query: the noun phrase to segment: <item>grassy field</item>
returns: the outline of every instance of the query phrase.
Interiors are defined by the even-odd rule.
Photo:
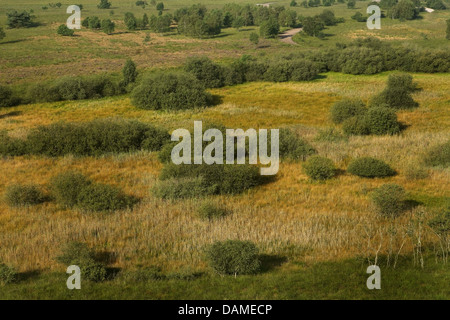
[[[82,290],[69,290],[65,287],[66,273],[48,273],[40,275],[37,271],[22,275],[20,282],[0,289],[0,299],[146,299],[177,299],[182,300],[213,299],[217,300],[248,299],[278,299],[282,300],[297,299],[369,299],[448,299],[450,292],[448,287],[441,284],[450,281],[448,269],[430,259],[425,270],[412,265],[406,256],[404,261],[395,269],[382,267],[382,279],[381,290],[367,290],[366,285],[367,274],[365,263],[360,259],[312,264],[302,263],[291,264],[287,270],[280,270],[277,264],[280,262],[273,258],[264,273],[256,276],[222,277],[211,275],[201,275],[191,280],[136,281],[132,272],[118,274],[115,279],[102,283],[82,282]]]
[[[149,5],[144,9],[135,5],[135,1],[112,1],[113,7],[109,10],[96,9],[97,0],[79,1],[83,6],[82,18],[95,15],[101,19],[108,18],[113,20],[117,26],[115,33],[109,36],[99,31],[93,31],[83,28],[76,33],[77,37],[62,37],[56,34],[57,27],[65,22],[69,15],[65,13],[66,3],[59,9],[53,8],[41,10],[46,3],[37,0],[7,2],[0,7],[0,26],[6,26],[6,12],[11,9],[22,10],[33,10],[39,26],[27,29],[6,29],[7,37],[1,41],[0,60],[0,84],[11,84],[31,82],[69,75],[79,75],[88,73],[118,72],[123,67],[125,58],[132,58],[142,69],[177,66],[181,65],[189,56],[206,55],[215,60],[226,60],[246,54],[261,55],[295,52],[301,50],[318,50],[357,39],[372,36],[395,43],[401,42],[407,46],[450,50],[450,44],[442,41],[445,37],[445,20],[450,17],[448,10],[421,14],[422,19],[399,22],[398,20],[382,19],[382,30],[368,30],[365,24],[354,21],[350,18],[356,11],[365,12],[368,1],[357,1],[356,9],[348,10],[345,4],[337,4],[330,7],[305,8],[295,7],[299,15],[310,16],[320,13],[326,8],[334,10],[336,16],[345,18],[346,22],[325,29],[327,36],[324,41],[311,37],[297,37],[298,47],[282,43],[278,39],[264,40],[256,46],[249,41],[250,32],[258,31],[258,27],[246,27],[238,31],[232,28],[224,29],[220,35],[212,39],[200,40],[178,35],[174,32],[165,34],[150,33],[151,42],[143,42],[149,30],[130,32],[126,30],[123,20],[124,12],[133,12],[139,19],[145,13],[150,16],[157,13],[154,7]],[[211,1],[170,0],[165,2],[166,12],[173,14],[176,9],[198,3],[206,4],[208,8],[221,8],[229,0]],[[290,1],[275,1],[275,5],[289,6]],[[244,3],[260,3],[248,0]]]
[[[142,110],[133,106],[128,95],[93,100],[69,101],[23,105],[0,110],[0,128],[13,137],[25,137],[32,128],[61,121],[83,122],[95,119],[117,117],[137,120],[164,127],[169,131],[179,128],[191,128],[195,119],[236,128],[291,128],[311,144],[320,154],[334,161],[340,173],[334,178],[322,183],[309,181],[299,162],[282,161],[276,180],[238,196],[215,196],[216,200],[233,213],[218,221],[203,221],[196,215],[201,200],[163,201],[150,193],[163,166],[154,153],[144,151],[95,157],[59,157],[25,156],[0,159],[0,260],[21,272],[18,283],[0,286],[0,299],[84,299],[88,298],[191,299],[449,299],[450,265],[442,263],[438,238],[426,223],[450,201],[450,172],[448,168],[422,167],[423,154],[430,147],[448,141],[450,137],[450,74],[412,74],[420,89],[412,95],[420,105],[418,109],[397,112],[399,119],[407,128],[398,136],[350,136],[331,142],[316,139],[322,130],[336,128],[330,119],[330,109],[334,102],[346,97],[360,98],[365,102],[384,88],[390,72],[367,76],[356,76],[330,72],[313,81],[280,83],[256,82],[209,90],[221,102],[209,108],[172,112]],[[445,19],[450,18],[450,10],[421,15],[423,19],[410,21],[382,19],[382,30],[368,31],[364,24],[349,19],[357,11],[364,12],[368,2],[358,1],[355,10],[348,10],[345,3],[331,6],[337,17],[344,17],[346,22],[327,29],[325,40],[300,36],[296,38],[298,45],[288,45],[276,39],[262,41],[256,46],[248,40],[249,34],[259,28],[225,29],[220,36],[210,39],[194,39],[176,34],[150,34],[151,42],[143,42],[148,31],[126,32],[122,19],[125,12],[157,14],[151,5],[144,9],[135,6],[134,1],[114,0],[112,10],[97,10],[95,0],[79,0],[84,7],[82,17],[97,15],[101,18],[111,17],[119,25],[113,36],[83,29],[74,37],[59,37],[55,29],[67,19],[66,3],[59,9],[41,10],[45,2],[33,0],[8,0],[0,5],[0,27],[6,24],[5,12],[10,9],[25,10],[33,9],[40,26],[27,29],[5,29],[7,37],[0,42],[0,84],[26,84],[63,76],[120,72],[126,58],[133,58],[141,72],[165,68],[178,68],[188,56],[207,55],[214,60],[224,62],[244,54],[266,56],[305,50],[322,50],[338,43],[371,36],[406,46],[450,50],[450,41],[445,41]],[[61,208],[53,202],[22,208],[9,208],[2,196],[8,185],[34,183],[47,190],[50,179],[57,174],[71,169],[80,171],[95,181],[115,185],[141,200],[134,209],[107,214],[92,214]],[[76,292],[65,289],[65,267],[55,261],[61,246],[71,240],[82,241],[109,256],[108,267],[122,271],[114,278],[104,283],[83,282],[83,290]],[[215,240],[237,239],[254,241],[264,256],[263,273],[253,276],[223,277],[213,274],[205,262],[204,249]],[[374,211],[369,199],[371,191],[385,183],[397,183],[405,188],[412,208],[396,220],[382,219]],[[344,172],[350,160],[363,155],[383,160],[398,172],[397,176],[381,179],[363,179]],[[167,274],[198,273],[202,275],[191,280],[138,281],[132,276],[136,270],[157,265]],[[379,254],[383,273],[382,290],[368,291],[365,285],[367,268]],[[219,8],[230,1],[166,0],[164,5],[171,14],[178,8],[200,2],[211,8]],[[424,168],[427,178],[413,179],[406,174],[410,167]],[[296,11],[303,16],[319,14],[325,7],[305,9],[297,6]],[[425,258],[424,268],[420,268],[418,260],[422,254]],[[280,1],[275,3],[288,6],[290,1]]]

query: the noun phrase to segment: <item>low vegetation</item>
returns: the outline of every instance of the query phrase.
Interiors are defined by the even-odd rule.
[[[378,159],[367,157],[362,157],[364,158],[359,158],[352,161],[349,165],[347,169],[348,172],[354,175],[367,178],[386,177],[392,176],[396,174],[395,170],[394,170],[388,165],[382,161]]]
[[[261,268],[261,263],[258,256],[259,252],[255,244],[248,241],[229,240],[223,242],[217,241],[208,248],[207,253],[207,258],[212,269],[216,272],[222,275],[231,275],[252,274],[257,272]]]

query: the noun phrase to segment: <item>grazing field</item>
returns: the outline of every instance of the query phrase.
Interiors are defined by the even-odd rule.
[[[0,299],[368,299],[449,299],[448,212],[450,205],[450,173],[448,164],[431,166],[425,162],[432,147],[448,145],[450,137],[450,73],[410,73],[417,88],[410,94],[420,107],[395,111],[403,131],[394,135],[349,135],[342,133],[342,125],[333,123],[330,113],[334,104],[346,98],[359,99],[370,106],[373,97],[384,89],[394,71],[354,75],[322,70],[312,81],[256,81],[205,89],[215,100],[209,107],[180,110],[148,110],[135,107],[133,86],[111,96],[83,100],[33,101],[0,109],[0,138],[22,141],[42,126],[60,123],[85,123],[100,119],[127,119],[158,127],[170,133],[179,128],[193,129],[194,120],[228,128],[257,129],[288,128],[336,166],[335,176],[325,181],[314,181],[306,174],[303,161],[282,158],[278,174],[268,183],[237,194],[223,194],[168,200],[157,197],[153,191],[165,166],[160,157],[162,151],[138,150],[84,156],[69,154],[53,157],[26,151],[16,155],[3,154],[0,142],[0,262],[19,271],[16,283],[0,285]],[[368,1],[357,1],[355,9],[348,9],[346,3],[337,3],[330,7],[292,7],[300,16],[313,16],[329,8],[346,21],[326,28],[324,40],[298,33],[293,39],[296,44],[283,43],[279,38],[261,39],[257,45],[249,41],[250,33],[259,31],[259,27],[226,28],[216,37],[201,39],[178,34],[174,24],[170,32],[157,33],[146,30],[128,31],[122,19],[126,11],[137,15],[158,13],[154,6],[139,7],[132,1],[112,0],[112,8],[105,10],[96,9],[97,1],[82,0],[82,17],[94,15],[116,22],[116,30],[110,35],[84,28],[71,37],[61,37],[55,31],[67,18],[65,2],[60,8],[42,9],[43,1],[5,1],[0,6],[0,26],[5,26],[7,10],[33,10],[38,25],[31,28],[5,29],[6,37],[0,41],[0,85],[8,85],[24,95],[29,85],[59,78],[103,74],[119,79],[126,59],[133,59],[138,69],[137,83],[145,83],[145,74],[181,72],[188,57],[207,56],[214,61],[226,65],[245,55],[277,60],[281,55],[318,52],[371,36],[400,47],[450,51],[450,41],[445,39],[445,20],[450,18],[450,10],[420,13],[421,19],[403,21],[382,18],[382,30],[367,30],[366,24],[349,18],[357,11],[365,12]],[[76,207],[68,208],[55,201],[51,178],[69,171],[78,171],[96,183],[111,185],[139,200],[134,206],[112,212],[89,212]],[[214,241],[249,240],[260,250],[261,272],[255,275],[220,276],[211,270],[204,252]],[[106,282],[83,282],[83,290],[66,290],[66,266],[56,260],[63,245],[73,241],[82,242],[95,250],[109,271]],[[379,216],[371,195],[384,184],[398,184],[406,190],[404,211],[396,218]],[[383,161],[395,171],[395,175],[383,178],[363,178],[345,171],[353,159],[370,156]],[[12,185],[36,185],[46,197],[38,205],[12,206],[7,195]],[[221,9],[228,1],[166,0],[164,12],[174,14],[175,10],[200,2],[210,9]],[[228,214],[220,219],[200,219],[198,211],[205,199],[225,208]],[[383,289],[371,291],[366,288],[366,267],[373,264],[381,265]],[[438,233],[431,222],[441,213],[448,214]],[[289,7],[290,1],[279,1],[274,4]],[[144,41],[148,33],[151,41]]]

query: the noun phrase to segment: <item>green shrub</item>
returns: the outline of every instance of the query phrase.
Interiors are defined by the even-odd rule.
[[[88,25],[90,29],[100,29],[101,27],[101,22],[99,18],[100,17],[94,16],[90,17],[89,16]]]
[[[229,165],[225,164],[221,165],[217,164],[210,165],[204,164],[199,165],[193,164],[185,164],[177,165],[170,163],[165,165],[160,175],[160,180],[167,180],[173,178],[201,178],[201,180],[196,180],[197,188],[201,191],[200,195],[213,194],[238,194],[264,183],[264,179],[260,175],[259,168],[252,165]]]
[[[100,9],[107,9],[111,8],[111,4],[112,3],[108,2],[108,0],[100,0],[100,2],[98,6],[96,6]]]
[[[198,209],[198,215],[201,219],[206,220],[211,220],[221,218],[227,215],[228,211],[224,208],[211,201],[204,201]]]
[[[71,208],[76,206],[78,203],[78,197],[81,192],[92,184],[93,182],[80,173],[76,172],[69,172],[71,171],[59,174],[51,179],[50,184],[50,188],[52,195],[55,199],[57,203],[63,206]]]
[[[331,178],[336,175],[336,168],[334,164],[330,159],[319,156],[311,156],[303,165],[304,171],[311,179],[316,180],[326,180]]]
[[[371,134],[380,135],[391,135],[398,134],[401,130],[400,124],[397,119],[397,116],[394,110],[384,107],[374,107],[369,109],[365,117],[367,124]]]
[[[397,109],[409,109],[418,107],[418,103],[412,99],[411,93],[416,89],[416,85],[413,81],[412,76],[404,73],[394,73],[388,76],[387,86],[381,93],[373,97],[370,102],[370,106],[386,106],[390,108]]]
[[[105,266],[99,261],[98,261],[96,253],[91,249],[84,243],[76,242],[71,241],[62,247],[60,256],[56,257],[56,261],[66,266],[73,265],[77,265],[81,270],[81,274],[83,281],[84,279],[96,282],[100,282],[106,280],[107,274]]]
[[[68,154],[79,155],[91,155],[96,156],[108,153],[130,152],[144,149],[152,151],[158,151],[166,142],[170,141],[170,136],[166,131],[155,127],[132,120],[114,119],[98,119],[90,122],[82,123],[65,123],[61,122],[52,124],[48,126],[41,126],[31,131],[26,139],[25,143],[28,147],[28,152],[35,154],[41,154],[54,157]]]
[[[34,185],[12,185],[8,187],[5,195],[7,204],[12,207],[27,206],[34,205],[42,203],[46,200],[45,196],[38,186]]]
[[[98,76],[80,77],[64,77],[50,82],[34,84],[28,87],[26,95],[28,100],[31,102],[51,102],[65,100],[77,100],[98,98],[120,94],[122,91],[118,84],[111,79],[103,75]]]
[[[135,204],[135,199],[122,193],[122,191],[115,187],[107,185],[101,184],[92,184],[83,188],[77,197],[77,202],[76,206],[81,209],[84,210],[97,212],[102,211],[111,211],[120,210],[131,207]]]
[[[7,17],[7,24],[9,28],[27,28],[31,27],[35,24],[34,23],[33,19],[36,18],[30,13],[32,12],[23,11],[19,13],[18,11],[14,10],[13,10],[6,13]]]
[[[157,182],[157,184],[151,189],[154,195],[159,198],[166,199],[180,199],[201,197],[216,194],[217,192],[217,186],[209,186],[202,177],[197,177],[191,178],[187,178],[168,178],[162,181]]]
[[[223,68],[216,64],[212,62],[209,58],[205,57],[196,57],[188,59],[185,65],[184,70],[189,73],[195,76],[196,79],[200,81],[205,88],[218,88],[224,86],[224,74]]]
[[[385,184],[373,191],[371,198],[376,210],[380,215],[388,217],[397,217],[405,208],[405,198],[406,194],[404,188],[398,185],[394,184]]]
[[[68,28],[66,24],[63,24],[59,26],[57,30],[57,34],[64,36],[73,36],[74,34],[74,30]]]
[[[259,260],[257,247],[251,242],[247,241],[233,240],[228,240],[223,242],[217,241],[208,248],[206,254],[210,265],[214,270],[216,272],[222,275],[231,274],[229,275],[252,274],[258,272],[261,266],[261,261]]]
[[[259,43],[259,36],[256,32],[252,32],[249,37],[250,42],[254,43],[256,45],[260,44]]]
[[[27,153],[26,147],[26,143],[24,140],[20,139],[16,139],[9,137],[9,136],[6,131],[0,131],[0,155],[5,156],[19,156],[23,155]]]
[[[7,264],[0,263],[0,284],[5,285],[16,281],[17,279],[18,274],[15,269],[11,267],[6,265]]]
[[[101,28],[104,33],[109,35],[110,34],[114,32],[115,28],[115,23],[113,22],[109,19],[103,19],[101,22]]]
[[[345,99],[335,103],[331,108],[331,118],[333,122],[337,124],[341,123],[350,118],[357,116],[361,116],[365,114],[367,110],[366,106],[360,99],[354,100],[349,99]]]
[[[124,68],[122,70],[123,80],[123,84],[126,86],[130,84],[130,83],[134,83],[136,81],[138,74],[136,67],[136,64],[130,59],[128,59],[125,64]]]
[[[158,73],[143,80],[140,85],[135,88],[132,93],[132,100],[133,104],[142,109],[162,110],[181,110],[208,106],[212,100],[212,96],[206,92],[202,84],[192,76],[185,74],[163,73]]]
[[[173,148],[179,143],[177,142],[171,142],[166,144],[161,148],[161,149],[158,154],[158,158],[161,163],[169,163],[173,160],[171,160],[171,155]]]
[[[347,135],[369,135],[370,133],[370,128],[367,121],[366,117],[362,116],[355,116],[344,121],[342,126],[343,132]]]
[[[302,59],[303,60],[298,60],[290,61],[274,62],[270,63],[264,75],[264,79],[267,81],[279,82],[292,81],[305,81],[312,80],[316,77],[319,72],[319,70],[315,64],[310,61]]]
[[[277,19],[270,18],[260,23],[260,36],[264,38],[273,38],[277,37],[280,30],[280,27],[278,22]]]
[[[294,132],[286,128],[282,128],[279,132],[279,151],[280,157],[285,158],[296,160],[300,160],[304,161],[307,157],[316,153],[316,150],[312,146],[302,139],[297,136]],[[268,139],[269,143],[271,140],[269,137]],[[270,147],[267,148],[270,150]]]
[[[314,79],[318,75],[320,70],[316,64],[308,60],[303,59],[300,59],[296,60],[291,63],[292,67],[292,69],[289,80],[292,81],[309,81]]]
[[[352,161],[348,166],[347,171],[352,174],[357,176],[369,178],[382,177],[386,177],[395,175],[397,173],[388,165],[380,160],[368,157],[362,157],[364,158],[359,158]]]
[[[434,146],[429,149],[424,156],[423,160],[425,164],[425,165],[433,167],[449,167],[450,165],[450,140],[446,142],[445,143]]]
[[[9,87],[0,85],[0,108],[3,107],[9,107],[17,105],[20,103],[20,99],[14,96],[13,92]]]

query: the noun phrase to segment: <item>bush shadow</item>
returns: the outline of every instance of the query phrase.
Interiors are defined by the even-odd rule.
[[[21,115],[24,113],[21,111],[13,111],[5,114],[1,114],[0,116],[0,120],[1,119],[17,116]]]
[[[265,273],[270,271],[282,265],[287,262],[287,258],[283,256],[277,255],[271,255],[263,254],[259,256],[259,258],[261,262],[261,267],[260,271],[261,273]]]
[[[36,279],[40,276],[41,272],[40,270],[33,270],[29,271],[18,273],[17,278],[17,282],[23,282]]]

